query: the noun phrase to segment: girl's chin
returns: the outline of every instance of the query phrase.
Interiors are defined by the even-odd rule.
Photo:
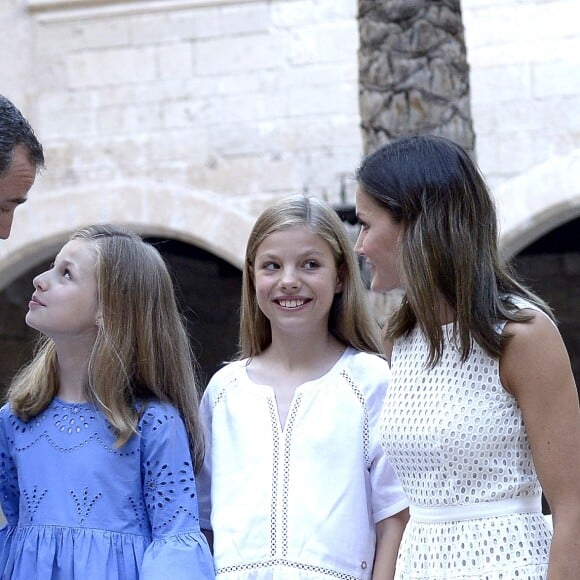
[[[27,326],[35,330],[38,330],[32,322],[30,314],[31,314],[30,311],[26,314],[25,318],[25,322]]]

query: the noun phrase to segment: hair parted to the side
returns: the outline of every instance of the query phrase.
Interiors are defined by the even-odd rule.
[[[97,299],[101,314],[94,346],[87,365],[86,398],[102,409],[116,433],[118,446],[122,446],[130,437],[138,432],[138,422],[144,403],[155,399],[173,404],[180,413],[187,429],[193,461],[198,469],[203,459],[203,438],[198,416],[199,394],[196,379],[196,366],[182,316],[179,310],[171,276],[160,253],[135,233],[112,225],[94,225],[73,233],[68,240],[87,240],[97,252],[96,274],[97,284]],[[41,337],[32,360],[13,380],[8,397],[15,413],[27,421],[44,410],[58,391],[58,376],[55,345],[50,338]]]
[[[455,313],[454,325],[463,361],[469,354],[474,339],[490,356],[497,357],[501,354],[505,338],[497,334],[495,326],[500,320],[525,321],[531,317],[516,312],[508,294],[524,297],[552,316],[550,308],[517,280],[509,265],[500,259],[498,248],[498,229],[496,212],[490,192],[478,167],[463,148],[446,138],[426,135],[415,135],[397,139],[383,146],[365,158],[357,171],[357,179],[362,190],[390,212],[396,221],[404,225],[400,248],[399,271],[405,294],[401,305],[388,320],[386,334],[392,339],[406,335],[418,324],[427,337],[430,347],[428,363],[433,366],[441,357],[443,346],[443,330],[440,323],[440,299],[444,300]]]
[[[271,344],[272,339],[270,322],[260,309],[257,303],[253,269],[259,245],[272,233],[298,226],[305,226],[325,240],[330,246],[343,287],[341,292],[335,295],[329,318],[329,330],[336,339],[361,351],[376,353],[380,352],[380,336],[378,324],[371,315],[358,264],[344,226],[334,210],[325,202],[317,197],[300,194],[293,194],[277,201],[265,209],[254,224],[247,244],[243,276],[238,359],[256,356]]]
[[[43,149],[28,121],[24,117],[17,107],[8,99],[4,96],[0,94],[0,178],[10,169],[14,153],[15,146],[22,145],[25,149],[30,161],[38,170],[44,167],[44,156]]]

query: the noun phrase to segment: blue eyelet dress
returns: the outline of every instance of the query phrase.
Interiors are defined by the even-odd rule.
[[[213,562],[206,540],[200,531],[194,473],[184,425],[176,409],[167,403],[153,402],[147,405],[139,423],[139,432],[120,448],[115,447],[115,435],[104,414],[90,403],[70,403],[55,398],[41,414],[27,422],[20,421],[6,404],[0,411],[0,499],[7,523],[0,531],[0,575],[2,579],[21,580],[125,580],[170,578],[176,580],[214,578]]]

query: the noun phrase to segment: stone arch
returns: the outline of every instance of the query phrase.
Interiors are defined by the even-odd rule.
[[[500,220],[502,249],[507,257],[512,257],[532,242],[562,224],[580,215],[580,150],[576,149],[568,155],[554,158],[517,177],[504,182],[496,188],[495,194]]]
[[[62,189],[53,193],[34,190],[31,195],[31,201],[17,211],[14,229],[10,239],[0,244],[0,290],[39,262],[47,259],[55,254],[71,231],[92,223],[112,222],[130,227],[147,236],[168,237],[189,243],[208,251],[241,269],[243,264],[246,241],[255,217],[236,208],[232,200],[212,191],[194,190],[165,184],[132,181],[77,189]]]

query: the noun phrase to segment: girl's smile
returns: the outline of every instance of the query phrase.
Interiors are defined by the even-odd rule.
[[[270,234],[258,248],[253,272],[258,305],[273,326],[283,327],[291,320],[299,320],[294,316],[288,319],[287,314],[308,314],[308,320],[303,316],[299,316],[302,326],[319,324],[321,328],[327,328],[328,316],[336,293],[341,291],[342,287],[332,251],[328,243],[320,236],[303,226],[294,226]]]
[[[295,309],[300,307],[304,305],[309,299],[296,298],[290,299],[283,298],[277,300],[278,304],[282,307],[288,309]]]

